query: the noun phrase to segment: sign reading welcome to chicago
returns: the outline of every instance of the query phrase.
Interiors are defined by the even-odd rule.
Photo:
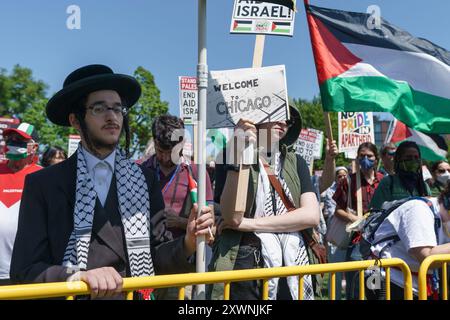
[[[234,127],[241,118],[252,120],[255,124],[279,121],[283,121],[289,118],[287,103],[288,99],[284,64],[270,67],[239,69],[223,71],[211,71],[208,86],[207,128],[217,128]]]

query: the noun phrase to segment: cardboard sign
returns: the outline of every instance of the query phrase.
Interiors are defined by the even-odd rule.
[[[323,138],[324,136],[322,131],[307,128],[302,130],[295,146],[296,150],[296,153],[300,155],[304,158],[307,163],[309,168],[312,169],[312,166],[315,159],[321,159],[322,155],[323,147]]]
[[[17,127],[20,123],[20,120],[18,119],[6,118],[0,117],[0,163],[6,162],[7,160],[5,156],[5,142],[3,136],[3,130],[9,128],[13,127]]]
[[[208,83],[207,114],[207,128],[217,128],[234,127],[241,118],[251,119],[255,124],[287,120],[289,117],[288,98],[284,65],[260,68],[252,68],[221,71],[211,71]]]
[[[71,135],[69,136],[68,147],[68,157],[69,157],[74,153],[75,153],[78,147],[80,140],[81,142],[81,137],[78,135]]]
[[[354,154],[362,143],[367,142],[375,143],[374,132],[373,114],[370,112],[366,113],[362,112],[340,112],[338,120],[339,138],[339,151]]]
[[[273,35],[277,35],[292,36],[294,30],[295,12],[287,7],[282,5],[259,1],[239,0],[235,0],[230,30],[230,33],[268,34]]]
[[[179,79],[179,91],[180,113],[180,117],[184,122],[185,125],[192,125],[197,122],[198,116],[198,98],[197,79],[196,77],[180,76]]]

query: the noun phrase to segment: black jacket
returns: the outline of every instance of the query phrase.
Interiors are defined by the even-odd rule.
[[[62,261],[69,238],[73,228],[73,219],[76,188],[76,170],[77,158],[76,153],[67,160],[58,164],[39,171],[26,177],[19,215],[18,229],[12,256],[10,273],[11,281],[15,283],[48,282],[65,281],[70,274],[66,268],[62,266]],[[156,178],[153,173],[143,168],[149,191],[151,218],[151,246],[154,266],[156,274],[164,274],[190,272],[194,270],[194,265],[189,264],[184,252],[184,243],[183,238],[161,243],[161,235],[164,231],[165,224],[161,218],[161,213],[164,208],[164,203]],[[109,250],[116,253],[124,252],[124,243],[120,241],[114,241],[114,236],[104,231],[95,230],[93,225],[91,247],[96,238],[102,241],[102,250]],[[109,266],[107,262],[102,261],[95,257],[88,257],[88,265],[102,266]]]

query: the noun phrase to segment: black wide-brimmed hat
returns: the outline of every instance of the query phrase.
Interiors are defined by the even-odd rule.
[[[71,73],[65,80],[63,85],[63,89],[56,93],[48,102],[46,108],[47,116],[52,123],[63,126],[70,126],[69,119],[69,114],[75,111],[75,104],[83,97],[93,92],[101,90],[114,90],[119,94],[126,107],[131,107],[137,102],[141,94],[141,87],[137,80],[133,77],[121,74],[115,74],[111,68],[103,65],[89,65],[78,69]]]

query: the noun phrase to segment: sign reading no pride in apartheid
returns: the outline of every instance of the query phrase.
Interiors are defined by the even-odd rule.
[[[255,124],[287,120],[289,116],[287,105],[288,98],[284,65],[270,67],[239,69],[223,71],[211,71],[208,83],[207,104],[207,128],[219,128],[234,127],[241,118],[252,120]]]
[[[279,35],[292,36],[294,30],[295,12],[287,7],[279,4],[276,4],[259,1],[241,0],[235,0],[230,30],[230,33],[270,34],[275,35]]]
[[[302,156],[305,160],[310,168],[313,165],[314,159],[319,159],[322,157],[323,141],[324,136],[323,132],[315,129],[306,128],[302,129],[298,139],[295,145],[296,153]]]
[[[179,79],[179,93],[180,113],[180,117],[184,122],[185,125],[193,125],[197,121],[198,117],[198,98],[197,79],[196,77],[180,76]]]
[[[347,152],[351,153],[356,151],[361,144],[367,142],[375,143],[374,134],[373,114],[370,112],[340,112],[338,119],[339,141],[339,152]]]

